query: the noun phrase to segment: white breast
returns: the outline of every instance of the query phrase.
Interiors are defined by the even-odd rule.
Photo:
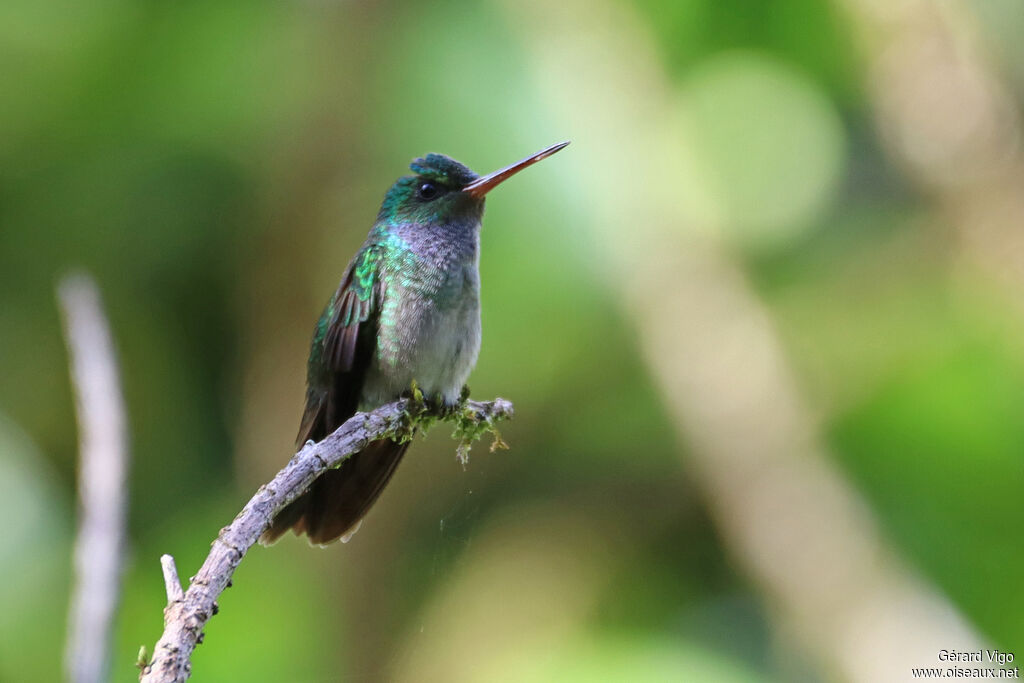
[[[434,400],[441,399],[448,404],[456,403],[475,363],[480,349],[481,333],[478,271],[474,260],[440,272],[435,272],[420,280],[410,278],[394,283],[385,294],[381,315],[392,314],[395,325],[391,343],[382,338],[364,384],[361,406],[364,410],[394,400],[409,389],[414,379],[425,396]]]

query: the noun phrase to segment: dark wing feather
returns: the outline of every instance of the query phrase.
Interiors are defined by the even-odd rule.
[[[366,372],[371,363],[376,341],[380,282],[376,275],[380,252],[378,247],[370,245],[363,248],[348,266],[337,290],[320,318],[314,331],[307,376],[307,397],[305,410],[297,439],[297,445],[323,438],[356,412]]]
[[[328,325],[323,348],[323,356],[332,371],[347,373],[354,369],[357,348],[361,329],[373,318],[371,326],[376,325],[376,283],[366,292],[361,292],[350,281],[346,287],[343,281],[343,288],[339,290],[334,307],[334,313]]]
[[[307,401],[297,440],[299,446],[309,440],[319,441],[356,413],[366,372],[372,362],[376,341],[381,286],[376,276],[379,253],[374,246],[367,246],[359,253],[347,270],[338,289],[317,325],[314,335],[308,374]],[[365,450],[350,457],[337,469],[325,472],[305,493],[282,510],[260,540],[264,544],[272,543],[291,527],[297,534],[306,533],[311,543],[326,544],[353,531],[385,486],[401,459],[408,445],[382,440],[370,444]]]

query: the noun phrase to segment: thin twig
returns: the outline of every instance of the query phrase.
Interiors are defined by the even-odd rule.
[[[176,575],[172,559],[165,555],[162,560],[169,599],[165,612],[165,629],[155,648],[152,661],[142,669],[140,680],[146,683],[168,683],[185,681],[191,673],[191,655],[196,645],[201,641],[205,624],[218,610],[216,600],[230,582],[233,573],[249,549],[270,525],[276,513],[303,493],[324,470],[339,466],[349,456],[364,449],[370,442],[384,438],[410,438],[414,427],[420,417],[456,418],[450,414],[446,416],[428,415],[415,400],[403,399],[367,413],[358,413],[319,443],[307,443],[270,482],[259,489],[229,526],[222,529],[205,561],[180,600],[176,600],[172,585],[178,585],[176,576],[170,581],[168,567]],[[482,425],[492,426],[494,422],[512,417],[513,407],[509,401],[498,398],[491,402],[467,401],[467,412],[475,415]]]
[[[183,600],[184,596],[174,559],[171,555],[165,554],[160,558],[164,578],[166,594],[169,604]]]
[[[95,283],[86,275],[73,275],[62,280],[58,291],[63,313],[78,424],[80,459],[78,477],[79,521],[74,550],[74,583],[70,608],[66,665],[68,679],[77,683],[97,683],[107,680],[110,632],[119,597],[124,539],[127,455],[127,429],[113,344]]]

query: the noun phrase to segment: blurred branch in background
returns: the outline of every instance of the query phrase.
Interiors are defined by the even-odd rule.
[[[839,0],[838,4],[855,20],[870,78],[867,89],[881,133],[888,143],[886,148],[913,181],[933,199],[955,227],[970,256],[1012,290],[1009,300],[1020,302],[1016,294],[1024,284],[1024,149],[1024,130],[1014,103],[1014,98],[983,48],[978,19],[970,7],[955,1],[940,3],[918,0],[888,3],[871,0]]]
[[[270,525],[277,512],[304,492],[325,470],[339,466],[347,457],[366,448],[371,441],[387,438],[411,438],[423,418],[428,422],[435,418],[454,421],[457,426],[455,437],[463,440],[459,448],[467,448],[470,442],[489,431],[497,435],[493,424],[512,417],[513,407],[509,401],[499,398],[491,402],[467,401],[463,409],[444,416],[430,414],[425,405],[406,399],[385,405],[370,412],[356,414],[319,443],[308,442],[271,481],[259,489],[229,526],[223,528],[213,543],[211,551],[186,591],[181,591],[173,558],[165,554],[161,559],[168,601],[165,611],[165,630],[156,645],[152,661],[143,667],[140,679],[144,683],[165,683],[185,681],[191,675],[191,656],[197,644],[202,642],[204,625],[218,610],[216,599],[231,583],[231,578],[247,552]]]
[[[930,661],[941,647],[975,648],[978,640],[951,604],[916,577],[886,542],[866,506],[833,465],[795,381],[769,315],[738,268],[718,243],[717,235],[728,234],[728,211],[703,184],[707,176],[692,155],[696,142],[688,137],[686,104],[673,89],[656,56],[637,47],[651,45],[637,17],[618,3],[503,3],[525,38],[548,102],[578,142],[573,158],[578,185],[564,190],[589,211],[591,242],[607,281],[636,327],[650,370],[665,397],[681,442],[689,444],[689,465],[728,547],[760,588],[783,625],[792,627],[830,677],[840,680],[874,682],[904,675],[911,662]],[[621,192],[621,177],[644,177],[633,192]],[[589,145],[586,140],[622,140],[617,146]],[[599,91],[584,84],[601,81]]]
[[[74,550],[74,585],[71,598],[66,663],[68,679],[77,683],[98,683],[108,680],[111,632],[118,604],[125,541],[128,451],[126,418],[112,339],[95,282],[85,274],[68,276],[60,284],[58,292],[63,313],[79,433],[79,469],[78,474],[79,520]]]

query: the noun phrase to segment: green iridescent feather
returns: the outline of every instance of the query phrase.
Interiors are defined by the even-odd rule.
[[[354,259],[340,285],[317,324],[310,361],[311,373],[327,371],[347,371],[352,369],[360,326],[365,323],[375,314],[378,303],[378,273],[382,250],[377,244],[369,244],[362,249]]]

